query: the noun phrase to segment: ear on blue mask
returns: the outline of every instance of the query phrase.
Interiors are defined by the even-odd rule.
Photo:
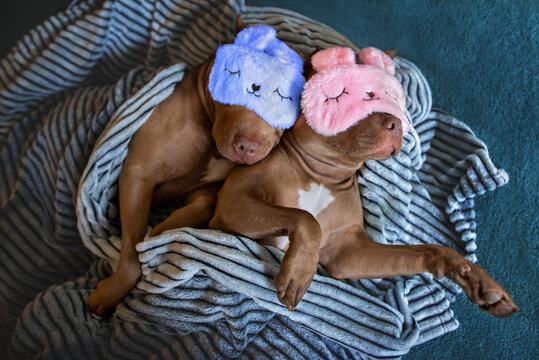
[[[224,104],[244,106],[252,110],[272,126],[283,129],[289,128],[295,123],[300,111],[300,100],[305,80],[302,74],[303,68],[303,62],[300,56],[283,42],[277,38],[277,32],[271,27],[262,25],[245,29],[238,33],[234,43],[221,46],[217,49],[215,61],[209,76],[209,90],[214,100]]]

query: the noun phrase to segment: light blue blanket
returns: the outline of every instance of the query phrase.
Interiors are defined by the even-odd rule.
[[[88,296],[99,280],[109,276],[119,255],[119,217],[117,205],[117,180],[130,138],[182,78],[186,69],[205,60],[220,44],[232,40],[235,14],[241,12],[247,24],[268,24],[278,29],[279,37],[298,50],[308,52],[317,46],[354,45],[331,29],[299,15],[283,10],[246,7],[242,1],[122,1],[84,1],[36,28],[20,42],[14,52],[0,62],[0,204],[0,295],[2,334],[0,351],[12,358],[182,358],[399,358],[415,345],[454,330],[459,325],[449,306],[459,290],[451,281],[440,281],[427,274],[389,279],[337,281],[326,276],[322,267],[305,297],[294,312],[288,312],[276,299],[272,281],[283,253],[259,246],[251,240],[208,230],[179,229],[145,241],[138,246],[145,276],[110,319],[96,319],[86,311]],[[507,183],[507,175],[492,164],[486,148],[463,123],[442,112],[431,110],[430,88],[418,69],[405,59],[396,58],[397,72],[407,94],[407,109],[415,129],[405,136],[400,156],[383,162],[368,162],[358,174],[367,230],[373,240],[394,244],[442,244],[456,249],[475,262],[474,196]],[[152,213],[152,224],[165,217],[169,208]]]

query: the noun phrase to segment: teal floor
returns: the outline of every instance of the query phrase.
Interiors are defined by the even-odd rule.
[[[274,6],[292,10],[335,28],[361,47],[372,46],[389,49],[398,48],[398,54],[414,62],[423,72],[431,85],[435,107],[443,109],[468,124],[488,146],[494,163],[508,172],[510,181],[508,185],[478,198],[476,202],[478,229],[478,262],[510,292],[521,309],[520,313],[508,319],[494,319],[482,313],[460,295],[454,306],[454,311],[461,324],[460,328],[445,336],[414,348],[405,359],[539,359],[538,306],[532,295],[537,293],[537,274],[539,230],[537,212],[539,179],[537,166],[539,133],[538,128],[539,101],[537,95],[539,80],[538,42],[539,2],[535,0],[523,1],[444,1],[408,0],[404,1],[360,0],[248,0],[249,5]],[[20,37],[66,2],[59,0],[4,0],[0,6],[0,56],[4,56]]]

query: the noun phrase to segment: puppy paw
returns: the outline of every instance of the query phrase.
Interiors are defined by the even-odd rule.
[[[275,279],[274,283],[277,291],[277,296],[279,300],[282,304],[286,306],[289,311],[294,311],[295,308],[299,303],[305,294],[310,285],[312,281],[312,277],[309,279],[298,279],[285,275],[280,275],[278,274]]]
[[[514,302],[509,293],[505,290],[480,267],[472,263],[464,258],[454,250],[448,250],[445,254],[432,263],[433,268],[431,272],[438,278],[447,276],[458,284],[463,290],[471,302],[477,304],[481,310],[495,317],[507,317],[520,310]]]
[[[90,294],[88,302],[88,309],[90,312],[102,317],[109,316],[112,314],[116,306],[132,289],[136,285],[136,281],[130,281],[123,279],[117,274],[113,274],[113,275],[97,284],[96,290]]]
[[[309,258],[307,255],[304,259],[292,259],[285,255],[279,271],[274,280],[274,283],[279,301],[287,307],[289,311],[293,311],[305,294],[310,286],[317,269],[318,257],[313,257]]]
[[[469,300],[478,305],[481,310],[495,317],[507,317],[520,310],[508,292],[504,289],[480,267],[470,262],[464,266],[460,266],[457,272],[451,276],[462,288]]]

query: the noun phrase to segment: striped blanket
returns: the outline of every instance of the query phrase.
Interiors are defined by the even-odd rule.
[[[436,279],[427,274],[386,279],[336,281],[321,267],[304,299],[294,312],[288,312],[277,300],[272,282],[283,254],[277,250],[260,246],[249,239],[208,230],[186,229],[172,231],[140,243],[138,247],[144,274],[136,289],[119,305],[112,318],[98,319],[86,311],[88,297],[98,282],[111,274],[119,254],[119,219],[117,197],[117,180],[131,135],[142,125],[156,105],[168,96],[187,69],[205,60],[220,44],[233,40],[234,16],[240,11],[246,24],[267,24],[277,28],[280,38],[302,53],[335,45],[357,47],[336,31],[295,13],[278,9],[247,7],[242,0],[148,0],[87,0],[51,18],[24,37],[10,55],[0,61],[0,285],[1,325],[0,352],[10,358],[121,358],[198,359],[221,358],[401,358],[413,346],[456,329],[458,325],[449,304],[460,291],[451,281]],[[465,124],[440,111],[432,110],[430,88],[419,70],[407,60],[396,58],[397,75],[407,93],[407,109],[414,128],[405,137],[399,157],[382,162],[367,162],[358,174],[367,232],[376,241],[393,244],[442,244],[456,249],[472,261],[476,261],[474,197],[508,182],[507,175],[492,164],[485,146]],[[151,225],[163,219],[171,209],[159,209],[151,214]]]

